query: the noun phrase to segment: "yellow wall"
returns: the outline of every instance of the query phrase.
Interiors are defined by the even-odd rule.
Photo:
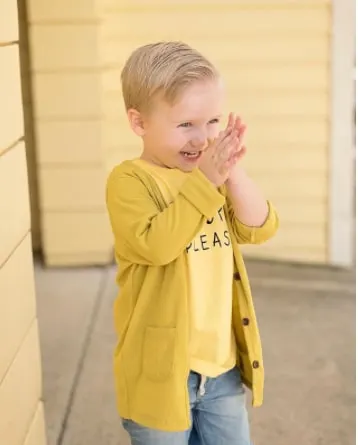
[[[330,54],[331,0],[299,1],[280,0],[192,1],[102,0],[102,43],[104,74],[104,99],[103,106],[105,121],[104,131],[106,155],[108,167],[139,152],[138,141],[130,134],[123,109],[120,90],[120,69],[134,47],[151,41],[175,39],[183,40],[198,48],[217,64],[226,80],[229,97],[227,110],[234,110],[245,119],[249,126],[247,138],[249,153],[245,162],[248,170],[275,203],[281,216],[281,231],[277,237],[264,246],[245,248],[247,254],[278,259],[326,263],[328,247],[328,157],[330,102]]]
[[[2,0],[0,6],[0,64],[1,68],[0,85],[0,120],[1,124],[0,141],[0,414],[0,442],[5,445],[45,445],[45,435],[43,405],[41,401],[41,373],[38,328],[36,313],[30,227],[30,216],[25,149],[23,138],[23,118],[22,114],[18,35],[17,6],[15,0]]]
[[[54,0],[50,2],[39,0],[28,0],[28,14],[31,63],[31,73],[33,89],[32,95],[36,141],[37,174],[38,178],[42,247],[46,263],[50,265],[78,265],[107,263],[112,257],[112,238],[105,207],[105,180],[106,176],[103,134],[102,89],[102,68],[99,56],[99,19],[97,3],[90,0]]]
[[[124,62],[134,48],[149,41],[179,39],[186,41],[199,49],[217,64],[226,80],[229,99],[227,109],[237,111],[249,125],[248,140],[249,152],[244,165],[278,207],[281,218],[281,229],[277,237],[264,246],[248,247],[245,251],[248,255],[286,260],[324,263],[328,261],[329,180],[328,175],[330,124],[330,62],[331,0],[280,0],[193,1],[135,0],[79,0],[72,4],[70,0],[28,0],[29,37],[31,58],[32,98],[25,98],[25,112],[33,102],[36,157],[31,142],[28,148],[30,172],[36,171],[31,166],[37,165],[39,197],[34,194],[32,201],[34,228],[38,227],[36,215],[40,212],[42,246],[47,264],[62,265],[105,263],[111,259],[112,238],[104,204],[104,188],[106,172],[116,163],[139,154],[139,141],[130,133],[123,107],[120,89],[120,72]],[[35,174],[30,174],[30,183],[34,182]]]
[[[18,0],[19,36],[20,34],[20,60],[23,106],[24,122],[26,153],[29,182],[30,197],[32,245],[35,252],[41,250],[41,235],[40,216],[37,175],[36,143],[33,122],[33,100],[31,86],[30,56],[29,51],[27,13],[27,0]]]

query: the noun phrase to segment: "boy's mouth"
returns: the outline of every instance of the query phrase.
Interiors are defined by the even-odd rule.
[[[200,157],[202,153],[202,151],[182,151],[181,153],[186,159],[191,160],[198,160]]]

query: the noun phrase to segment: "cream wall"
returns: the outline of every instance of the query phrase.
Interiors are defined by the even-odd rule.
[[[20,60],[23,106],[26,154],[29,182],[30,198],[32,246],[34,251],[39,251],[41,248],[41,234],[40,217],[39,200],[37,178],[37,170],[36,143],[33,122],[34,118],[33,113],[33,100],[31,86],[31,69],[30,71],[31,62],[29,50],[27,16],[27,4],[26,0],[18,0],[18,9],[20,44]]]
[[[218,65],[226,81],[229,99],[227,109],[236,111],[245,119],[249,127],[247,140],[249,153],[245,162],[247,169],[277,206],[281,219],[281,230],[276,238],[263,246],[245,248],[247,255],[285,260],[324,263],[328,261],[328,222],[329,218],[328,197],[329,179],[328,175],[330,120],[330,66],[331,0],[304,1],[300,0],[239,0],[222,2],[211,0],[182,1],[102,0],[102,24],[104,79],[104,98],[103,107],[105,120],[106,158],[109,167],[139,152],[138,140],[133,137],[128,128],[121,100],[120,83],[120,71],[126,58],[135,47],[151,41],[177,39],[186,41],[203,52]]]
[[[46,445],[45,434],[42,397],[40,357],[32,256],[30,226],[30,216],[24,136],[19,57],[17,5],[15,0],[2,0],[0,4],[0,65],[1,69],[0,86],[0,120],[1,124],[0,141],[0,414],[0,443],[5,445]]]
[[[107,263],[112,257],[112,238],[104,203],[105,174],[115,163],[137,155],[140,150],[139,142],[130,132],[123,107],[120,88],[120,72],[125,60],[136,46],[156,40],[182,39],[198,48],[218,65],[227,83],[228,101],[226,111],[233,110],[242,115],[249,127],[247,140],[249,152],[245,162],[247,169],[278,208],[281,219],[281,229],[277,237],[265,245],[245,248],[245,254],[257,257],[318,263],[329,263],[330,224],[329,175],[331,120],[331,52],[332,0],[276,0],[185,1],[107,0],[79,0],[73,4],[68,0],[28,0],[28,16],[31,62],[32,94],[39,200],[32,207],[39,207],[42,245],[46,262],[51,265],[73,265]]]
[[[28,0],[28,19],[31,62],[32,92],[36,143],[37,172],[39,191],[39,203],[43,254],[47,265],[79,265],[108,263],[112,257],[112,239],[105,207],[105,180],[106,176],[103,132],[104,116],[102,108],[102,83],[103,68],[100,57],[100,18],[97,1],[91,0],[54,0],[48,3],[41,0]]]

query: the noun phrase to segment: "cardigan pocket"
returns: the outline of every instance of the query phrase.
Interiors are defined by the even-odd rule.
[[[147,327],[145,332],[143,356],[143,372],[148,379],[155,381],[162,381],[167,379],[172,375],[174,368],[175,342],[176,336],[176,328],[165,328]]]

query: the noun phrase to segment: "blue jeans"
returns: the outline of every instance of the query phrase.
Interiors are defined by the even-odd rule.
[[[191,411],[192,424],[189,430],[182,432],[167,432],[144,427],[130,420],[123,420],[123,425],[130,436],[132,445],[247,445],[251,444],[245,393],[239,371],[236,367],[230,371],[216,378],[205,378],[195,372],[191,372],[188,381]]]

